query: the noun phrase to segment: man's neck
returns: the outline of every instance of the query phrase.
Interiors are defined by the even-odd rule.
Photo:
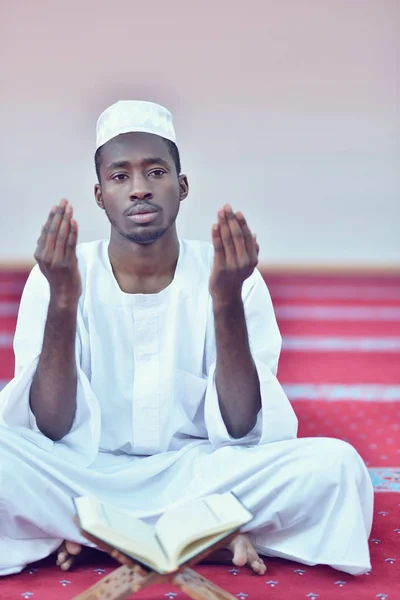
[[[157,293],[169,285],[173,279],[179,255],[179,243],[175,227],[171,229],[155,242],[150,244],[139,244],[129,241],[113,230],[111,236],[108,252],[114,275],[121,289],[127,293]]]

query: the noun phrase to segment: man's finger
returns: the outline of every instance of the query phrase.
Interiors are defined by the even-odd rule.
[[[39,251],[43,249],[51,223],[53,219],[57,209],[57,205],[54,205],[51,210],[49,214],[48,218],[46,222],[43,226],[39,237],[37,241],[37,251]]]
[[[224,250],[225,256],[225,263],[228,268],[234,268],[237,266],[236,253],[234,244],[229,227],[224,209],[221,209],[218,213],[218,224],[220,229],[220,233]]]
[[[216,267],[221,268],[225,265],[225,254],[220,232],[220,228],[218,224],[214,224],[212,228],[212,241],[214,249],[214,264]]]
[[[65,259],[66,247],[67,242],[70,231],[71,221],[73,210],[71,206],[67,205],[60,225],[55,244],[54,259],[55,263],[60,262]]]
[[[257,263],[257,253],[256,246],[254,241],[253,236],[247,224],[246,220],[244,216],[241,212],[237,212],[236,217],[242,230],[248,256],[251,263]]]
[[[238,266],[245,266],[248,262],[248,257],[247,250],[243,233],[240,225],[231,207],[228,203],[224,208],[227,221],[230,231],[235,251],[236,259]]]
[[[66,200],[62,200],[58,206],[55,214],[49,227],[47,234],[44,250],[45,254],[49,260],[53,259],[56,241],[59,229],[64,215],[65,209],[68,203]]]
[[[69,233],[66,243],[65,252],[65,260],[67,264],[70,264],[73,257],[76,256],[76,250],[78,235],[78,226],[76,220],[72,219],[70,222],[70,226]]]

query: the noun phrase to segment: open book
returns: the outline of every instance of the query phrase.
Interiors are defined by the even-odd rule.
[[[161,574],[171,573],[190,560],[225,537],[233,533],[251,520],[253,516],[236,497],[232,492],[223,494],[213,494],[200,499],[185,502],[170,508],[160,517],[154,526],[149,525],[128,511],[118,509],[90,497],[80,497],[75,499],[75,503],[80,529],[100,541],[118,550],[140,563]]]

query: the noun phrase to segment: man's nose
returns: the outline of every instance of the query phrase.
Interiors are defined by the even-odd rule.
[[[132,179],[132,184],[130,194],[130,198],[133,200],[142,200],[151,199],[153,196],[150,190],[149,182],[148,182],[147,178],[141,176],[137,176]]]

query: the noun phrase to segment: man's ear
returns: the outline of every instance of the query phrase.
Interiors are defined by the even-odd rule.
[[[180,201],[182,201],[186,199],[188,195],[189,191],[189,185],[188,180],[186,175],[183,174],[179,176],[180,196]]]
[[[100,184],[95,184],[94,190],[95,198],[97,205],[103,210],[105,209],[102,197],[101,187]]]

